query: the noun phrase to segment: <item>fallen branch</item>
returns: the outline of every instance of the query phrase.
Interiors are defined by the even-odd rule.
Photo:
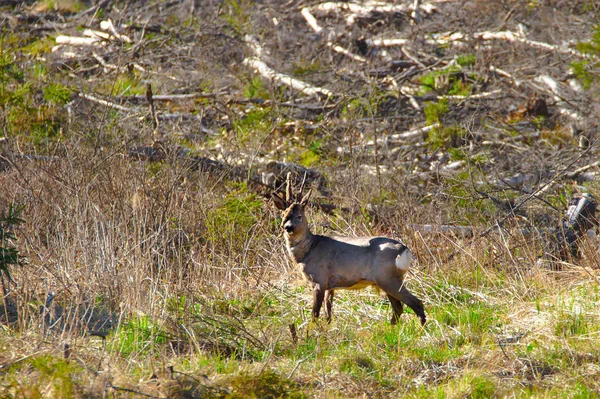
[[[434,129],[440,127],[441,125],[439,122],[434,124],[430,125],[411,130],[406,132],[389,135],[377,140],[377,145],[386,145],[392,142],[401,142],[408,139],[413,138],[420,137],[424,134],[428,133]],[[373,146],[375,143],[372,139],[366,143],[366,146]]]
[[[561,177],[567,174],[569,169],[577,162],[589,153],[591,147],[579,154],[579,155],[576,159],[572,161],[560,171],[556,171],[552,178],[549,179],[546,183],[538,185],[535,190],[532,191],[513,206],[511,206],[512,212],[508,213],[502,218],[495,223],[495,226],[489,227],[475,237],[475,235],[470,242],[474,242],[488,235],[498,227],[501,227],[505,221],[514,216],[514,215],[521,207],[534,198],[537,199],[544,193],[548,191]],[[458,251],[456,250],[446,257],[442,263],[446,263],[457,255]]]
[[[502,93],[502,89],[498,89],[490,92],[484,92],[475,94],[463,95],[454,95],[438,96],[438,100],[440,100],[444,98],[454,100],[478,99],[483,99],[496,97],[495,96]]]
[[[350,58],[356,61],[363,62],[363,63],[368,61],[364,57],[357,55],[342,47],[334,44],[330,39],[326,43],[327,46],[332,48],[333,50]],[[301,13],[309,25],[317,34],[321,34],[323,32],[323,28],[319,26],[317,21],[315,17],[311,13],[309,8],[307,6],[301,10]]]
[[[157,95],[153,95],[153,101],[175,101],[192,99],[203,98],[213,98],[217,95],[213,93],[190,93],[188,94],[177,94]],[[129,96],[118,96],[125,100],[145,100],[147,96],[143,95],[131,95]]]
[[[522,43],[532,47],[572,55],[583,58],[588,58],[587,55],[579,51],[563,46],[559,46],[537,41],[526,39],[519,34],[511,31],[485,32],[474,33],[473,38],[483,40],[502,40]]]
[[[514,85],[519,88],[523,82],[522,80],[516,78],[511,74],[499,68],[494,67],[496,66],[490,65],[489,70],[500,75],[508,78],[512,80]]]
[[[382,2],[372,1],[366,1],[359,4],[346,2],[326,2],[311,7],[311,9],[318,12],[327,13],[346,11],[350,13],[345,17],[347,25],[351,25],[354,24],[357,18],[362,18],[367,17],[372,13],[405,13],[409,11],[415,11],[415,6],[426,13],[431,14],[437,8],[432,4],[428,3],[419,5],[420,1],[415,1],[413,5],[399,4],[399,5]]]
[[[112,64],[107,63],[103,58],[94,52],[93,51],[92,55],[98,62],[102,66],[106,69],[111,69],[119,71],[126,70],[128,67],[130,65],[134,68],[142,72],[146,73],[150,73],[150,71],[149,71],[137,64],[133,63],[134,64],[127,64],[124,66],[120,66]],[[178,79],[174,79],[172,80],[176,80]]]
[[[574,120],[579,120],[580,116],[575,112],[570,110],[558,104],[568,104],[568,101],[564,99],[564,94],[560,88],[558,82],[548,75],[542,75],[535,78],[534,80],[537,84],[523,81],[514,77],[513,75],[508,72],[490,65],[489,70],[500,75],[511,79],[516,88],[524,84],[528,84],[535,89],[551,95],[555,101],[558,109],[560,113]],[[544,87],[540,86],[539,84],[543,85]]]
[[[305,94],[311,96],[317,94],[323,95],[328,97],[333,95],[333,93],[327,89],[311,85],[287,75],[277,72],[271,68],[264,62],[258,58],[262,53],[262,47],[256,43],[253,39],[247,36],[246,41],[255,52],[255,56],[244,59],[243,64],[250,66],[257,71],[260,75],[277,83],[288,86]]]
[[[127,43],[132,43],[133,41],[128,36],[119,34],[116,29],[111,19],[108,19],[108,20],[100,22],[100,28],[106,31],[107,31],[111,32],[114,37],[118,39]]]
[[[408,39],[398,38],[394,38],[390,39],[372,39],[367,42],[369,44],[376,47],[390,47],[403,46],[410,43]]]
[[[600,161],[597,161],[579,168],[572,172],[566,173],[566,177],[570,179],[575,179],[588,170],[595,167],[600,166]]]
[[[60,45],[61,44],[75,46],[98,46],[102,45],[101,37],[79,37],[60,35],[56,37],[55,42]]]
[[[401,52],[409,59],[419,66],[424,70],[427,68],[422,62],[415,57],[403,46],[402,48],[401,46]]]
[[[510,31],[490,32],[486,30],[481,32],[477,32],[471,35],[460,32],[456,32],[435,34],[430,38],[426,39],[427,43],[435,45],[461,45],[465,42],[478,40],[483,41],[487,41],[500,40],[519,43],[532,47],[555,52],[576,56],[580,58],[590,58],[590,55],[586,54],[574,49],[564,46],[556,45],[527,39],[518,33]],[[402,38],[392,38],[388,39],[376,39],[371,41],[374,46],[388,47],[393,46],[401,46],[406,45],[408,41]]]
[[[560,88],[558,82],[550,76],[546,75],[542,75],[535,78],[535,81],[544,85],[547,87],[556,103],[560,113],[569,117],[575,120],[579,120],[580,116],[576,112],[569,110],[563,106],[558,105],[560,104],[569,103],[564,98],[564,94]]]
[[[83,93],[79,93],[79,97],[83,98],[89,101],[102,105],[122,111],[127,112],[134,113],[139,111],[133,108],[123,106],[106,100],[100,99],[88,94]]]
[[[88,94],[83,93],[79,93],[80,97],[92,102],[122,111],[130,113],[139,113],[143,111],[141,109],[128,107],[106,100],[98,98]],[[151,119],[156,122],[159,121],[186,120],[195,120],[201,122],[203,118],[199,115],[175,113],[156,113]],[[212,130],[201,125],[200,128],[201,132],[210,135],[215,135],[216,133]],[[152,100],[156,99],[153,95]],[[143,98],[148,99],[145,95]]]
[[[83,31],[83,35],[87,37],[93,38],[97,38],[103,40],[115,40],[115,37],[114,37],[108,33],[100,31],[98,31],[90,29],[86,29]]]
[[[276,72],[262,61],[254,57],[244,59],[243,63],[256,70],[260,75],[277,83],[288,86],[305,94],[310,96],[312,95],[319,94],[327,96],[333,96],[332,92],[326,89],[314,86],[284,74]]]

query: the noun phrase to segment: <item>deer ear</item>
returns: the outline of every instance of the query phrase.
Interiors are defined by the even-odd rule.
[[[303,197],[300,203],[303,206],[305,206],[308,202],[312,193],[312,189],[309,189],[308,193]]]
[[[280,210],[284,210],[288,208],[288,203],[278,195],[272,192],[271,197],[276,208]]]

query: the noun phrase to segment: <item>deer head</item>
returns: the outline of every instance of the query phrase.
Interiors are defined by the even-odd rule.
[[[287,235],[291,237],[302,237],[308,233],[308,225],[305,214],[305,208],[311,196],[312,190],[309,190],[307,194],[298,202],[293,199],[294,198],[291,187],[290,179],[290,175],[288,172],[286,187],[286,199],[281,198],[278,193],[272,193],[271,197],[276,207],[277,208],[282,211],[282,223],[281,225]]]

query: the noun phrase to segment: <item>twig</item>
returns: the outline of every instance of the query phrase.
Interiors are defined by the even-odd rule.
[[[297,345],[298,342],[297,331],[294,323],[290,323],[289,326],[290,333],[292,338],[292,343],[293,341],[294,345]]]
[[[415,57],[403,46],[402,48],[401,46],[401,51],[405,56],[418,65],[423,69],[427,69],[427,67],[419,60]]]
[[[421,1],[419,0],[414,0],[413,7],[413,11],[411,14],[411,16],[415,24],[417,24],[421,23],[423,19],[420,14],[419,10]]]
[[[157,399],[167,399],[164,397],[160,396],[156,396],[149,394],[144,393],[140,391],[128,388],[116,386],[109,382],[108,385],[111,388],[117,391],[119,391],[131,393],[139,395],[146,397]]]
[[[309,359],[315,354],[313,353],[311,353],[311,354],[297,361],[294,367],[290,372],[287,377],[287,379],[291,379],[293,375],[300,365]]]
[[[149,105],[149,110],[150,116],[152,123],[153,129],[156,131],[159,125],[159,121],[155,111],[155,107],[154,106],[152,88],[151,83],[147,83],[146,86],[146,99]]]
[[[96,13],[98,9],[106,7],[110,2],[110,0],[104,0],[100,2],[100,3],[85,10],[76,15],[78,17],[84,16],[88,14]]]
[[[132,113],[137,112],[137,110],[132,108],[127,107],[108,101],[97,98],[88,94],[83,93],[79,93],[80,97],[93,102],[112,108],[126,112],[130,112]]]
[[[400,88],[400,93],[409,99],[410,104],[415,110],[420,111],[421,111],[421,107],[415,98],[410,92],[410,91],[405,89],[404,86]]]

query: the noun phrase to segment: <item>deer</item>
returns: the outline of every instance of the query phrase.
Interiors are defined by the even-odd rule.
[[[305,211],[311,195],[312,189],[299,201],[293,199],[290,181],[288,177],[285,200],[276,191],[270,194],[276,208],[282,211],[281,222],[287,250],[293,262],[301,271],[305,280],[311,284],[313,297],[312,312],[313,320],[317,321],[324,301],[327,324],[331,322],[334,291],[338,289],[360,289],[373,285],[386,293],[393,310],[391,324],[396,325],[403,311],[403,303],[411,308],[419,318],[421,325],[426,324],[426,317],[422,301],[412,294],[405,286],[404,279],[413,258],[411,251],[401,242],[390,238],[378,236],[354,237],[313,234],[310,230]]]

